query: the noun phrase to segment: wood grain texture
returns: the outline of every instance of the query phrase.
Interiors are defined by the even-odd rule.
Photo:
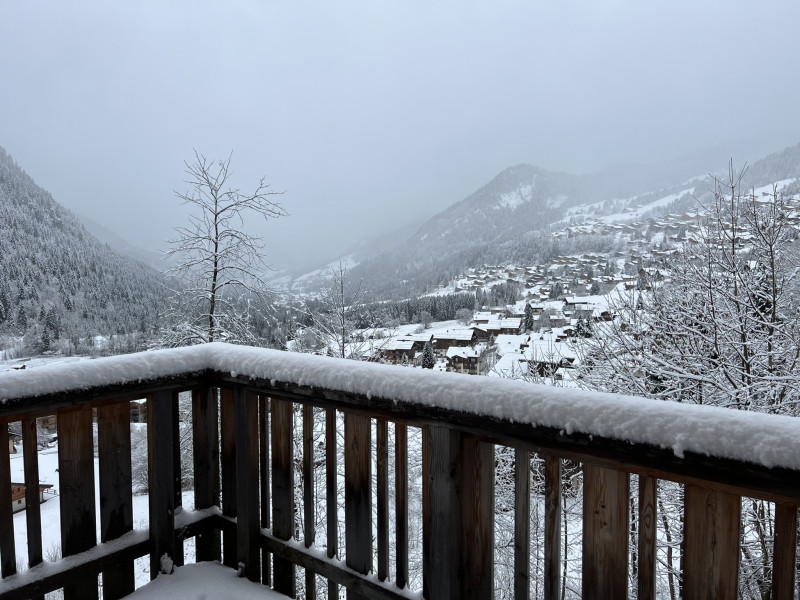
[[[384,419],[378,419],[376,423],[376,449],[377,455],[376,459],[377,481],[376,490],[377,516],[376,520],[377,536],[377,552],[378,580],[383,581],[387,580],[389,568],[389,513],[388,472],[389,453],[388,444],[388,422]]]
[[[638,536],[638,565],[637,596],[638,600],[655,600],[656,596],[656,538],[657,534],[656,507],[657,480],[646,476],[639,476],[638,521],[639,525]]]
[[[292,442],[293,438],[293,406],[291,402],[272,396],[271,401],[272,478],[272,533],[277,539],[286,540],[292,538],[294,526],[294,471]],[[294,599],[296,593],[295,565],[279,555],[273,558],[273,589]]]
[[[548,456],[545,459],[545,496],[544,500],[545,516],[544,581],[544,596],[546,600],[559,600],[560,596],[561,580],[561,487],[562,461],[558,457]]]
[[[315,492],[314,469],[315,464],[314,453],[314,408],[310,405],[303,405],[302,411],[303,461],[303,543],[306,548],[310,548],[314,543],[316,535],[315,524]],[[311,599],[316,598],[316,577],[312,570],[306,569],[305,576],[305,588],[306,598]]]
[[[366,574],[371,572],[373,556],[372,505],[371,421],[368,417],[344,413],[345,443],[345,553],[347,566],[359,573]],[[347,595],[348,600],[365,600],[364,596],[348,588]]]
[[[582,581],[583,598],[588,600],[609,598],[622,599],[627,598],[628,579],[627,570],[628,566],[629,498],[629,478],[627,473],[584,464],[584,483]]]
[[[259,468],[260,490],[260,524],[262,528],[269,528],[271,523],[270,514],[271,499],[270,490],[270,464],[269,451],[270,447],[269,434],[269,398],[265,395],[259,395],[258,409],[259,437],[259,451],[260,459]],[[262,550],[262,583],[267,586],[271,585],[271,564],[270,555],[267,550]]]
[[[696,486],[686,485],[684,497],[684,524],[682,597],[686,600],[695,600],[719,598],[736,598],[738,592],[739,545],[741,497]]]
[[[326,529],[327,547],[326,554],[328,558],[338,557],[338,507],[337,468],[337,446],[336,411],[332,409],[325,409],[325,443],[326,481],[325,485],[326,491]],[[328,598],[338,598],[339,585],[335,579],[328,579]]]
[[[173,441],[173,392],[169,390],[156,392],[147,398],[149,487],[150,566],[150,575],[153,580],[160,573],[171,569],[161,567],[161,561],[164,556],[171,558],[175,552],[174,517],[174,482],[173,459],[174,446]]]
[[[236,517],[237,513],[236,445],[235,390],[222,388],[220,392],[220,444],[221,492],[221,508],[223,516]],[[223,564],[232,568],[237,568],[237,529],[223,531]]]
[[[195,509],[201,509],[220,505],[218,413],[218,389],[203,387],[193,391],[192,399],[194,491]],[[196,540],[196,554],[198,562],[205,561],[219,561],[221,555],[220,538],[219,532],[214,530],[199,535]]]
[[[95,483],[92,429],[92,410],[88,404],[82,404],[72,408],[61,409],[58,413],[57,420],[59,441],[58,448],[62,555],[67,557],[96,546],[96,521],[94,487]],[[92,598],[97,598],[98,594],[97,577],[91,577],[64,587],[65,600]]]
[[[515,489],[514,496],[514,600],[528,600],[530,596],[530,497],[531,489],[530,466],[530,452],[526,450],[515,449],[514,480]]]
[[[37,430],[36,419],[30,415],[22,419],[23,452],[24,468],[24,477],[26,484],[26,529],[28,552],[28,564],[29,568],[42,562],[41,510],[39,496],[39,480]],[[32,597],[32,600],[44,600],[43,596]]]
[[[8,425],[0,422],[0,573],[4,578],[16,574],[16,556],[12,497]]]
[[[796,573],[795,572],[798,518],[797,514],[798,508],[796,504],[775,504],[775,525],[772,592],[773,592],[772,600],[793,600],[794,594]]]
[[[130,407],[128,401],[98,407],[98,456],[100,507],[100,540],[104,543],[118,538],[133,529],[132,497]],[[129,561],[103,571],[102,575],[104,600],[116,600],[134,592],[135,586],[133,561]]]
[[[240,387],[235,390],[236,465],[236,479],[238,483],[237,506],[237,565],[243,568],[243,575],[251,581],[261,582],[261,562],[259,538],[260,532],[259,497],[259,451],[258,428],[258,395],[254,392],[248,391]]]
[[[408,434],[406,425],[395,423],[395,516],[396,542],[395,546],[396,562],[396,584],[399,589],[405,588],[408,582]]]

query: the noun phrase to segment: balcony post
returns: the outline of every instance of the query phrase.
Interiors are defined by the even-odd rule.
[[[260,582],[261,568],[259,546],[260,537],[259,508],[259,478],[258,395],[239,386],[235,393],[236,431],[236,478],[239,483],[237,514],[237,559],[239,565],[244,565],[243,575],[252,581]]]
[[[116,539],[133,529],[132,505],[130,404],[125,401],[98,407],[98,457],[100,488],[101,543]],[[118,566],[111,567],[103,571],[103,600],[115,600],[134,592],[135,587],[134,566],[132,560]]]
[[[149,499],[150,571],[151,579],[155,579],[159,573],[172,573],[171,560],[175,553],[174,512],[173,434],[172,419],[173,415],[172,404],[172,390],[162,390],[147,397],[147,426],[149,455],[148,459]]]
[[[427,542],[423,568],[423,596],[430,599],[493,598],[494,502],[494,448],[476,437],[441,426],[429,426],[426,433],[428,441],[424,459],[427,464],[425,483],[428,487],[423,505]]]
[[[712,591],[718,598],[735,598],[738,594],[738,583],[741,499],[738,495],[687,484],[684,495],[684,508],[683,575],[682,598],[689,600],[707,598]]]
[[[77,554],[96,546],[96,519],[94,485],[94,465],[92,431],[92,410],[89,404],[81,404],[75,407],[65,408],[58,411],[58,452],[60,499],[62,553],[64,557]],[[64,596],[66,600],[98,597],[97,577],[91,577],[64,587]]]
[[[628,580],[627,569],[628,561],[629,509],[629,474],[620,471],[584,464],[583,547],[582,564],[582,576],[583,598],[590,599],[616,598],[621,599],[627,598]]]
[[[293,436],[293,404],[289,401],[273,396],[271,400],[272,481],[272,513],[273,535],[279,540],[288,540],[292,538],[294,527],[294,491]],[[275,591],[293,598],[296,596],[295,565],[286,559],[274,555],[273,562],[273,587]]]
[[[220,504],[218,413],[217,389],[204,387],[193,391],[193,429],[194,479],[195,509],[201,509],[217,506]],[[196,541],[197,561],[218,561],[220,557],[220,536],[218,530],[198,534]]]
[[[360,573],[367,574],[371,571],[373,555],[372,538],[372,519],[371,466],[372,462],[371,449],[371,421],[369,417],[345,413],[344,417],[345,437],[345,543],[346,563],[348,567]],[[348,600],[357,600],[366,599],[362,595],[348,589],[347,594]]]
[[[238,505],[237,499],[236,442],[235,393],[233,389],[222,388],[220,392],[221,470],[221,488],[222,492],[221,505],[222,515],[236,518]],[[223,564],[232,568],[237,568],[238,564],[237,559],[237,532],[235,528],[227,528],[223,533]]]

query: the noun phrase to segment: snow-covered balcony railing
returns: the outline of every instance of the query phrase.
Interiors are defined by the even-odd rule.
[[[488,598],[507,589],[514,598],[559,598],[562,593],[587,598],[653,598],[664,559],[657,560],[657,545],[680,550],[682,569],[668,577],[684,598],[736,597],[740,571],[741,497],[770,501],[774,517],[762,582],[777,600],[794,596],[798,500],[800,496],[800,424],[796,419],[531,385],[526,383],[363,363],[219,344],[197,347],[146,353],[0,374],[0,598],[31,598],[63,587],[66,599],[98,596],[98,573],[105,599],[122,597],[134,589],[134,559],[149,555],[151,576],[184,562],[184,541],[193,538],[195,560],[217,560],[287,595],[338,597],[338,586],[346,586],[348,598],[406,598],[418,591],[430,598]],[[37,481],[35,417],[57,413],[62,560],[43,564],[39,504],[31,496],[26,513],[28,569],[18,574],[11,506],[7,422],[22,421],[26,481]],[[147,398],[149,529],[134,530],[132,511],[130,399]],[[657,529],[664,498],[657,481],[680,483],[679,512],[667,541]],[[181,467],[179,396],[189,393],[193,428],[191,460]],[[193,473],[194,510],[179,511],[182,467]],[[564,525],[574,528],[579,524],[579,547],[570,549]],[[99,523],[95,508],[95,451],[99,484]],[[567,519],[564,508],[582,501],[582,510]],[[93,409],[96,413],[97,445],[93,443]]]

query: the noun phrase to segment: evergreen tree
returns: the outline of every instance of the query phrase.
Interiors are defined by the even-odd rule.
[[[529,331],[533,330],[535,321],[532,306],[527,302],[525,306],[523,326],[525,331]]]
[[[433,349],[429,341],[425,344],[422,355],[421,364],[422,368],[428,369],[432,369],[435,365],[436,360],[434,354]]]

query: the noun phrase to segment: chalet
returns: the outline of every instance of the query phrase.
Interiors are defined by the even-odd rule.
[[[467,328],[450,329],[443,331],[438,331],[434,333],[434,349],[438,357],[445,357],[449,348],[454,346],[457,347],[467,347],[474,346],[478,341],[478,335],[475,327]]]
[[[384,361],[389,364],[402,364],[404,354],[410,364],[423,349],[426,342],[430,342],[433,346],[436,343],[432,333],[422,333],[399,337],[388,342],[381,348],[381,356]]]
[[[12,502],[13,512],[18,512],[26,508],[26,484],[11,482]],[[39,502],[42,503],[46,501],[45,493],[49,491],[53,486],[50,484],[43,484],[39,483]]]
[[[462,373],[473,375],[478,375],[481,373],[482,359],[482,353],[478,348],[450,346],[446,351],[447,371]]]
[[[147,423],[147,406],[146,402],[136,401],[130,401],[130,419],[132,423]]]

